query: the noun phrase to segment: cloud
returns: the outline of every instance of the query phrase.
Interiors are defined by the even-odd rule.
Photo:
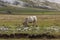
[[[53,2],[60,3],[60,0],[50,0],[48,1]]]

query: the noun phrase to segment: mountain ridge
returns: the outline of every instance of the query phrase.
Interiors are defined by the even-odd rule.
[[[36,8],[40,8],[45,9],[54,10],[57,9],[55,10],[60,10],[60,4],[59,3],[51,2],[47,0],[44,1],[44,0],[43,1],[39,0],[16,0],[12,2],[14,3],[10,3],[7,1],[0,0],[0,5],[5,5],[3,4],[8,5],[15,7],[26,8],[24,7]]]

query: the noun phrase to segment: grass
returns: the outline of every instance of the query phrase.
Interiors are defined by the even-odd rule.
[[[15,32],[18,33],[23,33],[34,34],[39,34],[44,33],[44,27],[47,28],[48,27],[55,26],[59,26],[60,28],[60,15],[34,15],[37,16],[38,20],[37,24],[39,25],[37,26],[42,27],[39,29],[42,29],[38,32],[40,33],[36,32],[33,32],[32,30],[36,31],[34,27],[33,29],[33,26],[31,31],[27,31],[28,32],[24,31],[19,31],[21,32],[17,31]],[[11,27],[8,29],[14,29],[12,32],[12,30],[8,32],[3,31],[5,32],[2,31],[1,33],[4,34],[6,33],[9,34],[14,33],[12,34],[16,33],[13,31],[17,28],[15,27],[20,28],[20,26],[22,26],[23,20],[24,22],[24,18],[26,18],[28,16],[34,16],[32,15],[2,15],[1,13],[0,18],[0,28],[2,26]],[[55,34],[60,35],[57,31],[57,34],[56,32],[52,32],[53,35],[57,35]],[[23,29],[25,28],[21,27]],[[30,28],[31,28],[31,27],[30,26]]]
[[[4,14],[4,12],[1,12],[1,11],[5,11],[9,10],[13,13],[10,14],[29,14],[34,15],[37,14],[35,15],[40,14],[50,14],[48,15],[53,14],[60,14],[60,11],[58,11],[54,10],[56,11],[52,10],[44,9],[32,8],[22,8],[10,7],[2,7],[0,8],[0,14]],[[7,12],[6,14],[8,14]]]
[[[30,15],[0,15],[0,25],[8,25],[6,26],[13,25],[22,25],[22,24],[24,20],[24,18],[28,17],[26,16],[32,16]],[[60,26],[60,20],[59,22],[60,18],[59,20],[60,16],[60,15],[34,15],[37,16],[38,20],[37,24],[40,26],[48,26],[55,25]]]
[[[24,20],[25,17],[30,16],[34,16],[32,15],[37,16],[38,20],[37,24],[38,24],[39,27],[41,27],[41,31],[40,29],[39,33],[37,32],[31,31],[33,30],[29,31],[25,32],[26,31],[22,32],[16,31],[18,33],[23,33],[34,34],[40,34],[45,32],[43,28],[45,27],[45,28],[53,26],[59,26],[60,28],[60,11],[52,11],[44,9],[30,8],[19,8],[7,7],[9,8],[5,7],[6,8],[0,8],[0,11],[5,11],[9,10],[13,12],[10,14],[6,14],[8,13],[4,14],[3,12],[0,12],[0,27],[3,26],[10,27],[10,29],[16,29],[16,27],[24,26],[22,24]],[[9,34],[13,33],[14,35],[15,31],[13,30],[14,31],[10,30],[9,32],[4,32],[6,31],[2,32],[4,31],[1,32],[0,30],[0,33],[5,34]],[[60,32],[59,33],[57,31],[57,33],[55,32],[50,33],[54,35],[59,35],[60,35],[60,34],[59,34]],[[33,26],[32,29],[34,29]],[[2,15],[2,13],[3,13],[3,14]],[[14,14],[16,15],[13,15]],[[24,15],[21,15],[22,14]],[[29,14],[30,14],[30,15],[29,16]],[[23,29],[23,28],[22,27],[22,29]]]
[[[60,40],[60,39],[32,39],[23,38],[19,39],[0,39],[1,40]]]

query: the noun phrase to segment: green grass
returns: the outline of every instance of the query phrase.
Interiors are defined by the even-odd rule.
[[[6,15],[2,14],[3,12],[0,13],[0,28],[1,26],[5,26],[8,27],[9,29],[14,29],[14,30],[10,30],[8,32],[5,32],[5,31],[0,31],[0,33],[2,33],[2,34],[11,34],[12,32],[14,35],[15,31],[14,31],[16,29],[16,27],[19,27],[22,26],[22,23],[25,17],[29,16],[34,15],[38,17],[38,22],[37,23],[39,27],[41,27],[41,30],[39,32],[33,32],[36,31],[35,29],[32,27],[32,30],[31,31],[28,31],[26,32],[26,31],[23,31],[21,32],[21,31],[19,32],[19,31],[16,31],[16,33],[28,33],[28,34],[42,34],[42,33],[46,32],[44,31],[44,27],[50,27],[50,26],[59,26],[60,27],[60,15],[59,15],[60,14],[60,11],[50,11],[50,10],[46,10],[46,9],[37,9],[37,8],[13,8],[13,7],[4,7],[4,8],[0,8],[0,11],[6,11],[6,10],[9,10],[12,11],[12,13],[8,15],[7,13]],[[57,34],[57,35],[60,35],[59,33],[60,33],[60,32],[59,33],[53,32],[51,34],[56,35]],[[20,14],[20,15],[12,15],[12,14]],[[28,15],[28,14],[31,14],[31,15]],[[56,16],[56,19],[55,19],[55,16]],[[21,15],[22,13],[23,15]],[[44,16],[44,15],[46,15]],[[42,15],[43,15],[43,16]],[[47,15],[48,15],[48,16]],[[30,27],[31,28],[31,27]],[[22,28],[23,29],[23,28]],[[32,31],[33,30],[33,31]],[[55,34],[54,34],[55,33]]]
[[[60,27],[60,18],[59,20],[60,16],[60,15],[34,15],[37,16],[38,20],[37,25],[38,23],[38,27],[40,27],[40,29],[37,33],[36,27],[28,27],[32,30],[28,31],[30,30],[26,31],[21,31],[24,30],[24,27],[20,27],[23,26],[22,24],[25,17],[30,16],[32,15],[0,15],[0,27],[5,26],[3,27],[8,27],[10,29],[15,29],[13,30],[8,30],[8,32],[4,31],[0,31],[0,33],[5,34],[9,34],[14,33],[12,34],[17,33],[22,33],[35,34],[44,34],[42,33],[46,32],[44,28],[51,27],[52,26],[56,26]],[[59,33],[60,33],[60,32],[52,32],[51,34],[56,35],[60,35]],[[23,30],[19,31],[15,30],[18,28],[21,28]],[[55,18],[56,16],[56,20]],[[16,32],[15,33],[15,31],[16,31]],[[34,31],[35,31],[35,32],[34,33]]]
[[[60,14],[60,11],[57,11],[44,9],[32,8],[22,8],[10,7],[2,7],[1,9],[0,7],[0,11],[5,11],[9,10],[13,13],[10,14],[33,14],[31,15],[36,14]],[[7,12],[7,14],[8,14],[8,13]]]

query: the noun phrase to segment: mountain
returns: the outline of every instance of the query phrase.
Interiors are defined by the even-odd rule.
[[[23,8],[29,7],[32,8],[38,8],[43,9],[56,10],[60,10],[60,3],[55,1],[49,0],[0,0],[0,6],[8,6],[9,5],[10,6]]]
[[[34,8],[34,7],[38,8],[49,9],[54,9],[52,10],[56,9],[59,10],[60,8],[60,3],[54,2],[52,2],[48,0],[28,0],[30,1],[26,1],[30,4],[30,6]]]
[[[2,5],[7,6],[19,7],[23,8],[25,3],[21,1],[15,0],[0,0],[0,6],[4,6]]]

